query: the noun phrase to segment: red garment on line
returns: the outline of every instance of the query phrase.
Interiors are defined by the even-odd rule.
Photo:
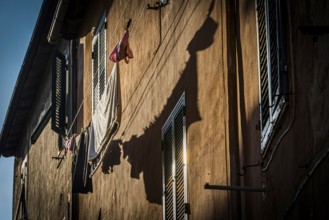
[[[115,63],[120,61],[125,58],[125,62],[128,63],[130,58],[133,58],[133,54],[129,46],[128,37],[129,39],[129,31],[126,31],[126,32],[120,41],[113,49],[109,57],[110,60]]]

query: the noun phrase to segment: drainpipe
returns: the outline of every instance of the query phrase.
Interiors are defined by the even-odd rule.
[[[49,30],[47,39],[48,41],[51,45],[55,45],[58,41],[60,38],[60,33],[61,29],[68,7],[69,3],[69,0],[59,0],[57,5],[55,13]]]

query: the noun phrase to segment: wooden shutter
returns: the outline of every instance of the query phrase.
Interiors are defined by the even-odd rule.
[[[174,129],[175,151],[175,178],[176,178],[175,182],[176,201],[176,219],[184,219],[185,215],[185,197],[184,176],[184,165],[185,167],[184,161],[183,140],[184,135],[183,130],[184,132],[183,126],[184,128],[183,113],[183,106],[180,106],[180,109],[174,119]]]
[[[65,112],[66,92],[66,63],[65,56],[58,51],[53,49],[52,56],[52,129],[56,132],[61,135],[65,135]]]
[[[278,117],[286,100],[286,94],[288,90],[288,79],[285,71],[286,65],[284,46],[284,33],[280,4],[281,6],[280,0],[257,0],[257,12],[258,34],[259,56],[259,68],[260,90],[260,106],[261,138],[262,140],[261,147],[263,151],[277,122]]]
[[[270,103],[269,103],[268,78],[268,74],[267,51],[267,40],[266,21],[265,4],[265,0],[258,0],[257,3],[257,8],[258,30],[259,51],[260,73],[260,90],[261,102],[260,106],[261,114],[261,128],[264,129],[269,120],[269,116],[270,114],[269,109]]]
[[[97,106],[98,102],[101,98],[105,90],[106,80],[106,30],[105,13],[102,18],[103,22],[99,26],[97,30],[97,34],[95,36],[93,40],[92,52],[92,56],[93,62],[92,60],[93,68],[92,66],[93,72],[93,112],[94,112]]]
[[[175,107],[162,129],[163,167],[163,180],[164,194],[163,199],[164,207],[164,211],[163,215],[164,219],[186,219],[187,217],[187,181],[186,177],[185,144],[186,146],[185,137],[185,96],[183,95]]]
[[[106,28],[105,22],[104,22],[101,29],[99,33],[99,98],[100,100],[105,90],[106,72],[106,37],[105,26]]]
[[[93,81],[92,83],[93,89],[92,93],[93,97],[93,112],[95,111],[99,98],[98,82],[99,80],[98,68],[99,54],[98,43],[99,39],[98,36],[96,36],[93,41],[92,52],[92,60],[93,68],[92,66],[93,76]]]
[[[173,219],[174,217],[174,212],[173,207],[174,209],[173,198],[173,164],[172,149],[173,143],[172,126],[169,126],[165,132],[164,133],[163,143],[164,159],[164,183],[165,205],[164,203],[165,209],[165,219]]]
[[[268,35],[269,37],[269,41],[268,48],[269,46],[270,68],[270,76],[271,76],[270,80],[271,98],[271,102],[270,106],[273,108],[272,113],[274,112],[278,104],[279,94],[279,65],[278,34],[278,18],[277,1],[275,0],[272,0],[268,1],[268,21],[269,31]]]

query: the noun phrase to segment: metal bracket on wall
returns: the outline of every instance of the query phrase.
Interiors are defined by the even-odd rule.
[[[218,190],[225,190],[236,191],[253,192],[265,192],[265,187],[259,188],[253,187],[239,186],[235,186],[217,185],[211,185],[208,183],[206,183],[204,187],[205,189]]]
[[[51,158],[59,161],[59,162],[57,166],[57,170],[58,169],[64,159],[64,156],[60,157],[60,153],[62,152],[59,152],[58,156],[57,156]]]
[[[147,9],[158,10],[163,7],[169,4],[169,1],[163,1],[163,0],[159,2],[156,2],[153,6],[149,4],[147,4]]]
[[[126,30],[128,30],[131,24],[132,19],[130,18],[129,18],[125,27]]]
[[[242,172],[237,174],[240,176],[245,176],[247,173],[247,168],[256,167],[261,165],[261,162],[260,164],[259,160],[257,164],[253,164],[247,165],[242,166],[241,171],[242,169]]]

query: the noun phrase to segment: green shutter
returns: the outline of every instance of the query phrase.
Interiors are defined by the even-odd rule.
[[[65,135],[65,112],[66,92],[66,63],[65,56],[58,51],[53,49],[52,56],[52,129],[56,132],[61,135]]]

